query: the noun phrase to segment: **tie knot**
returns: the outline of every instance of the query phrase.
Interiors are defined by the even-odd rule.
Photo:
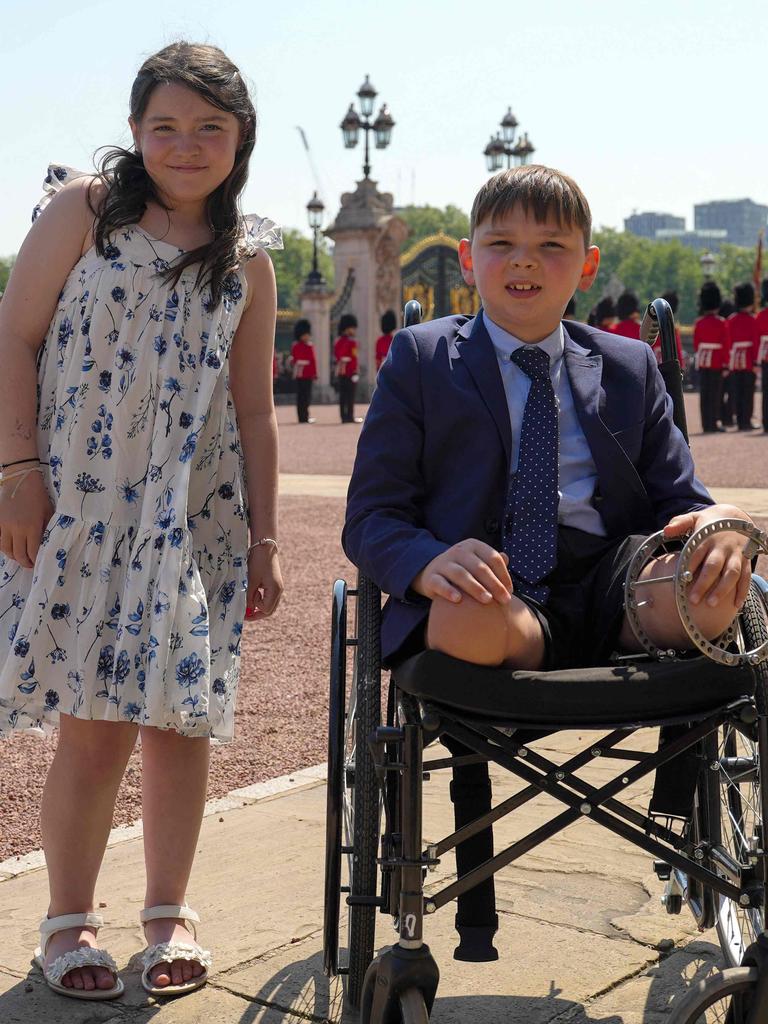
[[[511,358],[522,371],[533,380],[547,380],[549,376],[550,359],[548,354],[537,345],[529,344],[515,349],[512,353]]]

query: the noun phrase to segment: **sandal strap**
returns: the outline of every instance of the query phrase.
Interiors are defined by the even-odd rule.
[[[175,961],[182,960],[199,963],[204,969],[209,969],[212,964],[212,953],[196,945],[174,942],[165,942],[150,946],[143,952],[141,958],[145,971],[149,971],[158,964],[163,963],[170,964]]]
[[[151,920],[162,919],[177,919],[182,921],[187,929],[196,939],[196,931],[195,924],[200,922],[199,915],[186,905],[159,905],[139,911],[142,925]]]
[[[87,947],[80,947],[79,949],[70,951],[57,958],[43,970],[46,980],[55,984],[60,984],[63,977],[73,969],[88,966],[104,967],[110,970],[116,978],[118,971],[116,963],[110,955],[104,950]]]
[[[44,956],[48,942],[53,934],[71,928],[91,927],[97,930],[103,926],[104,922],[103,916],[92,912],[61,915],[51,918],[46,917],[41,922],[39,927],[41,939],[42,952]]]

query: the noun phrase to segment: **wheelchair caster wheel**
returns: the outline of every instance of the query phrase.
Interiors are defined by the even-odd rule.
[[[731,1024],[746,1024],[751,1015],[753,999],[756,991],[759,973],[756,968],[739,967],[727,969],[721,973],[717,973],[695,983],[682,999],[673,1005],[668,1024],[699,1024],[710,1021],[727,1021]]]

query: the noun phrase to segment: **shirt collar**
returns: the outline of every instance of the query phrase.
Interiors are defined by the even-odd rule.
[[[513,351],[529,343],[521,341],[492,321],[484,309],[482,314],[484,323],[498,356],[509,361]],[[564,346],[564,334],[561,322],[551,334],[536,345],[545,351],[550,359],[551,367],[563,356]]]

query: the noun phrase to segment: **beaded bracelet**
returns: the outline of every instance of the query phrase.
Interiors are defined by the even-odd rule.
[[[248,555],[256,547],[261,546],[266,544],[270,544],[274,546],[275,552],[277,555],[279,552],[279,547],[277,542],[275,539],[268,537],[264,537],[258,539],[249,546],[248,551]]]
[[[45,468],[41,465],[36,465],[26,469],[16,470],[9,474],[0,471],[0,486],[5,483],[19,477],[19,481],[11,494],[11,499],[14,498],[21,485],[28,475],[35,472],[39,472],[45,476]]]

